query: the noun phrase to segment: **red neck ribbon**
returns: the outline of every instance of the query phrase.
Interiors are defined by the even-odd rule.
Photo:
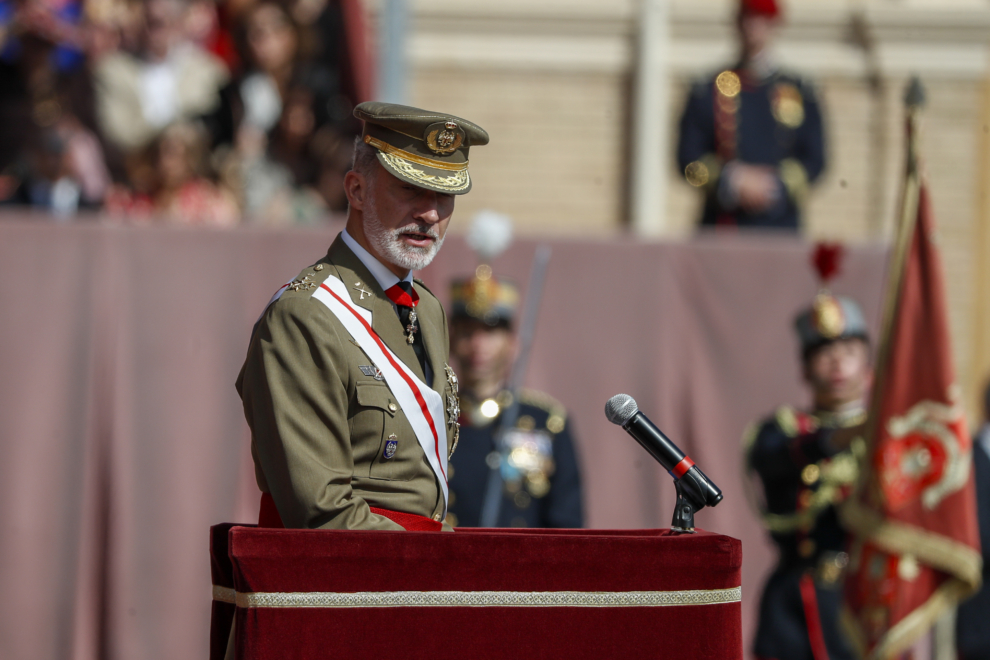
[[[415,307],[419,301],[419,295],[410,285],[410,291],[407,292],[400,284],[397,284],[384,291],[391,301],[400,306],[411,307]]]

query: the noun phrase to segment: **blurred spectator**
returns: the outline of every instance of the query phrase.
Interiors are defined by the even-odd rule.
[[[106,206],[112,215],[138,221],[164,220],[229,225],[242,213],[249,222],[276,225],[318,222],[330,211],[346,208],[341,186],[356,129],[349,97],[341,91],[342,67],[349,60],[340,1],[334,0],[27,0],[0,0],[0,203],[28,204],[65,215],[80,208]]]
[[[242,204],[249,221],[266,224],[307,223],[317,221],[325,215],[328,200],[318,192],[325,163],[337,163],[322,157],[326,146],[344,140],[349,148],[351,133],[335,125],[339,118],[336,108],[341,104],[346,106],[349,120],[350,103],[341,99],[337,73],[311,59],[306,34],[283,5],[265,0],[246,9],[241,36],[245,72],[221,91],[221,107],[207,119],[223,162],[224,179],[239,191]],[[340,199],[328,194],[334,204],[343,204]]]
[[[47,210],[58,216],[71,215],[81,208],[99,206],[109,186],[109,176],[102,158],[102,150],[95,136],[70,115],[63,118],[54,126],[33,134],[29,147],[19,163],[5,203],[29,205]]]
[[[24,0],[17,2],[10,0],[0,0],[0,58],[9,62],[16,60],[21,54],[21,35],[30,35],[56,45],[50,55],[52,68],[61,71],[72,71],[84,63],[85,32],[79,26],[83,13],[83,3],[79,0]]]
[[[101,203],[109,182],[101,146],[93,131],[92,92],[89,79],[80,67],[81,45],[85,40],[74,21],[79,17],[80,6],[71,2],[47,4],[30,0],[15,6],[0,1],[0,52],[0,171],[3,177],[0,199],[6,203],[27,204],[48,209],[61,215],[72,213],[81,206],[95,206]]]
[[[221,15],[220,8],[214,0],[191,0],[184,22],[184,32],[192,42],[204,50],[214,55],[222,61],[231,72],[239,69],[240,63],[231,30],[229,20],[225,21],[225,17]]]
[[[208,176],[208,138],[200,126],[189,121],[169,126],[147,152],[129,159],[128,175],[133,187],[133,192],[119,187],[107,200],[107,208],[112,215],[126,216],[133,221],[157,220],[173,224],[208,225],[220,227],[233,226],[239,222],[239,210],[233,195],[223,187],[215,184]]]
[[[102,133],[114,146],[125,152],[146,146],[170,123],[212,111],[218,106],[217,92],[228,79],[227,69],[220,60],[193,43],[185,32],[186,6],[182,0],[144,0],[141,27],[134,53],[115,51],[102,56],[94,65],[97,94],[97,109]]]

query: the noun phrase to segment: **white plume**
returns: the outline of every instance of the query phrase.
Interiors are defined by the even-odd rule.
[[[511,217],[491,210],[480,210],[475,215],[466,237],[467,243],[478,255],[483,262],[488,262],[507,249],[511,242],[513,230]]]

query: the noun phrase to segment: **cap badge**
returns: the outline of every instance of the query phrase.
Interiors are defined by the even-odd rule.
[[[445,155],[452,153],[461,146],[464,136],[459,130],[457,123],[453,121],[446,121],[441,129],[436,123],[427,129],[426,142],[428,147],[435,153]]]
[[[837,299],[826,293],[821,293],[814,299],[812,319],[813,325],[820,335],[826,339],[833,339],[840,336],[845,330],[845,316]]]

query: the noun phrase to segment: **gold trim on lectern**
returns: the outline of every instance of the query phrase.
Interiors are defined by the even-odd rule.
[[[711,590],[671,591],[602,592],[436,591],[358,592],[349,593],[327,592],[272,592],[238,593],[231,589],[214,586],[214,599],[224,602],[234,602],[240,608],[296,608],[423,607],[653,607],[707,605],[741,602],[741,587]]]

